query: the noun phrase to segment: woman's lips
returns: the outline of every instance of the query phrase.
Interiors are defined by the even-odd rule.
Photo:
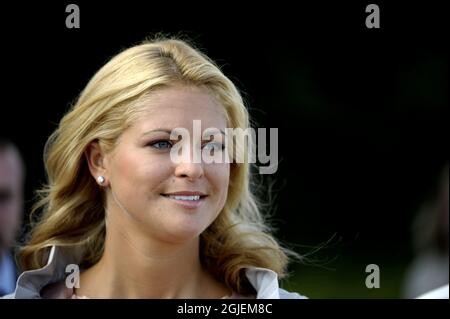
[[[187,193],[172,193],[168,194],[161,194],[162,196],[175,203],[185,208],[192,209],[198,208],[204,201],[207,196],[208,195],[202,195],[198,194],[190,195],[194,193],[191,193],[187,194]]]

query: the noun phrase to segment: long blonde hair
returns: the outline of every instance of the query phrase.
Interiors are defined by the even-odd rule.
[[[40,198],[33,207],[32,214],[41,211],[43,215],[33,228],[29,242],[19,251],[19,261],[24,271],[43,267],[50,245],[77,247],[82,253],[81,266],[90,267],[99,260],[103,252],[105,236],[105,198],[101,190],[90,175],[84,155],[86,148],[90,142],[97,140],[106,152],[111,151],[122,132],[131,125],[136,113],[136,105],[152,91],[178,83],[206,87],[218,99],[225,110],[229,127],[246,129],[250,126],[249,115],[239,92],[235,86],[210,59],[186,41],[174,38],[157,38],[127,49],[115,56],[95,74],[70,110],[62,119],[58,127],[48,140],[44,152],[44,158],[48,184],[38,191]],[[252,191],[250,165],[248,161],[244,163],[231,163],[228,197],[224,207],[216,219],[201,235],[201,259],[206,268],[219,280],[238,293],[247,293],[251,291],[251,287],[245,278],[244,269],[251,266],[268,268],[278,273],[281,278],[285,275],[290,251],[281,247],[271,234],[271,230]]]

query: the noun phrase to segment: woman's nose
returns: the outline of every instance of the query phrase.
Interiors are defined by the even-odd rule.
[[[201,150],[196,150],[195,148],[190,150],[189,154],[184,154],[183,159],[176,164],[175,171],[175,176],[178,177],[186,178],[194,180],[202,177],[204,173],[203,165],[201,158]],[[194,152],[200,153],[195,155]]]
[[[176,165],[175,171],[175,175],[176,177],[187,178],[193,180],[201,178],[204,174],[203,167],[202,163],[195,163],[191,161],[189,162],[183,162]]]

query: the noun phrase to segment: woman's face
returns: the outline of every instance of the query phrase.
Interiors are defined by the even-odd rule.
[[[201,131],[211,127],[225,131],[226,119],[223,113],[223,107],[203,88],[187,86],[179,86],[161,89],[152,94],[148,102],[144,104],[144,111],[129,129],[123,132],[115,149],[105,157],[105,173],[114,195],[108,192],[108,222],[118,222],[122,225],[132,225],[145,233],[167,242],[181,242],[198,236],[214,221],[226,202],[229,182],[230,168],[229,163],[194,163],[193,158],[197,141],[193,141],[193,120],[201,120]],[[178,163],[171,160],[170,150],[176,143],[190,143],[190,157]],[[212,141],[201,140],[201,148],[214,149],[214,152],[222,152],[220,145],[225,142],[221,134],[217,134]],[[170,140],[170,132],[176,128],[184,128],[190,132],[190,140]]]

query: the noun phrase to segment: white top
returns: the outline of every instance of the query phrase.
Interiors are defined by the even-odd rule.
[[[47,264],[42,268],[23,272],[19,277],[17,281],[15,292],[2,298],[21,299],[42,299],[41,290],[47,285],[58,282],[66,278],[67,274],[65,272],[66,266],[70,264],[76,264],[79,257],[73,247],[52,246],[50,252]],[[252,267],[246,269],[246,275],[256,292],[255,299],[306,299],[306,297],[294,292],[289,292],[279,288],[278,277],[274,271],[263,268]]]

